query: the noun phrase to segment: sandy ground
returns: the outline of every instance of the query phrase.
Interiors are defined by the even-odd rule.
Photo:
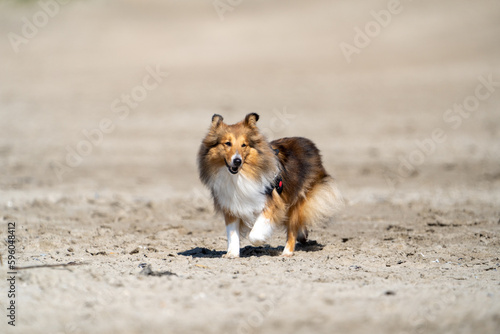
[[[388,1],[246,1],[227,10],[222,21],[211,1],[127,1],[78,1],[63,5],[45,22],[38,3],[3,1],[0,5],[0,251],[3,261],[0,277],[0,332],[5,333],[388,333],[498,333],[500,329],[500,11],[499,1],[403,1],[378,30],[372,13],[388,9]],[[285,136],[306,136],[315,141],[323,153],[326,168],[335,175],[349,204],[335,219],[311,230],[311,241],[290,259],[278,257],[286,238],[278,232],[268,247],[256,248],[243,241],[242,259],[222,259],[226,245],[224,223],[213,211],[209,197],[198,180],[195,161],[197,149],[214,112],[222,114],[229,123],[239,121],[248,111],[261,114],[259,123],[270,139]],[[9,222],[15,222],[17,266],[80,263],[76,266],[18,270],[16,278],[16,327],[7,325],[7,234]],[[358,36],[359,49],[346,60],[340,45],[354,45],[358,29],[373,28],[368,41]],[[13,48],[12,33],[25,40]],[[469,111],[453,111],[454,105],[466,104]],[[84,133],[95,134],[90,145]],[[30,31],[26,21],[40,25]],[[127,95],[136,97],[126,105]]]

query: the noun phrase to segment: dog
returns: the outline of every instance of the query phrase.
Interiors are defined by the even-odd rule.
[[[343,199],[334,179],[328,174],[323,166],[319,151],[313,142],[308,139],[299,137],[283,138],[268,142],[256,125],[260,115],[251,112],[240,122],[232,125],[224,124],[222,115],[214,114],[209,131],[202,141],[197,157],[200,180],[210,189],[216,211],[224,214],[227,236],[227,252],[223,257],[230,258],[240,257],[240,237],[248,236],[249,241],[255,246],[263,245],[269,240],[276,228],[286,227],[287,239],[282,256],[289,257],[293,255],[297,241],[305,243],[308,236],[308,228],[315,223],[332,217],[343,205]]]

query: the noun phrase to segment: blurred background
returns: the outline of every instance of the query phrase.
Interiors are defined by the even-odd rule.
[[[0,7],[1,56],[0,69],[0,150],[1,186],[5,189],[60,191],[79,187],[90,190],[116,189],[145,191],[150,187],[164,192],[187,191],[199,186],[195,162],[196,151],[214,113],[221,113],[229,123],[238,122],[248,111],[261,114],[260,124],[270,139],[285,136],[306,136],[314,140],[322,151],[328,168],[348,189],[369,184],[383,192],[409,180],[396,173],[403,160],[418,148],[414,141],[431,137],[434,129],[443,128],[447,139],[422,159],[416,156],[411,178],[424,176],[420,182],[442,182],[464,162],[498,178],[500,93],[494,92],[454,129],[442,119],[445,112],[474,93],[480,76],[500,80],[500,4],[496,1],[265,1],[106,1],[70,1],[66,2],[46,1],[2,1]],[[143,82],[153,69],[163,74],[154,88],[144,89]],[[449,176],[455,182],[469,182],[477,186],[478,179],[463,180],[467,172]],[[103,118],[108,131],[101,139],[97,131]],[[95,135],[91,146],[83,131]]]

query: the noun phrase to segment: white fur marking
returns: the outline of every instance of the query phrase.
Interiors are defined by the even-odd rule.
[[[240,173],[233,175],[228,171],[226,167],[222,167],[213,179],[210,186],[213,190],[214,194],[219,205],[223,208],[231,212],[242,219],[245,224],[251,228],[258,214],[264,209],[267,199],[265,192],[266,186],[270,183],[264,176],[261,180],[257,181],[247,178],[244,174]]]
[[[288,248],[288,244],[287,244],[284,249],[282,253],[282,256],[287,256],[285,257],[291,256],[293,255],[293,251],[292,251]]]
[[[228,247],[226,257],[234,258],[235,257],[239,257],[240,253],[240,249],[239,228],[239,224],[240,224],[239,220],[236,220],[236,221],[227,225],[226,224],[227,239],[227,243]]]
[[[242,158],[238,151],[236,151],[236,152],[231,158],[231,164],[233,164],[234,160],[237,158],[242,159]]]
[[[266,218],[261,214],[258,218],[249,235],[249,239],[252,244],[256,246],[260,246],[264,244],[268,240],[271,238],[273,231],[273,226],[270,221],[270,220]]]

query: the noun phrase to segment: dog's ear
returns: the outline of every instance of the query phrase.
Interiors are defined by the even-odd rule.
[[[251,113],[247,115],[246,115],[244,123],[244,125],[250,127],[250,128],[254,128],[256,127],[256,123],[259,119],[259,115],[256,113]]]
[[[215,128],[219,127],[223,120],[223,118],[222,116],[218,114],[214,114],[212,117],[212,127]]]

